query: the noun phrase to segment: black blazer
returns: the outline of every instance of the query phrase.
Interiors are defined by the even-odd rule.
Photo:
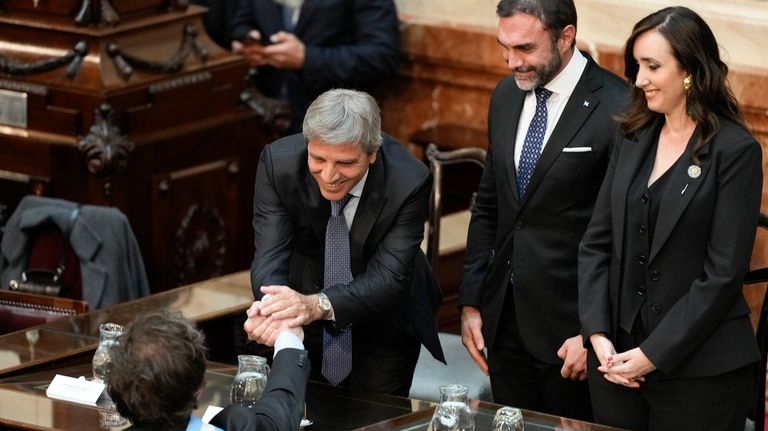
[[[420,248],[431,186],[431,175],[425,165],[414,158],[404,146],[385,135],[374,164],[370,165],[365,185],[350,232],[350,257],[354,280],[346,286],[333,286],[325,291],[333,306],[336,328],[343,328],[353,323],[370,330],[371,334],[356,333],[355,338],[379,344],[375,331],[383,324],[417,337],[437,359],[444,360],[434,321],[434,313],[442,298],[434,276]],[[318,293],[323,285],[323,272],[325,229],[330,213],[330,203],[321,196],[317,183],[307,169],[307,149],[304,136],[296,134],[281,139],[267,146],[262,153],[256,179],[254,205],[255,256],[251,268],[251,279],[255,297],[261,298],[260,285],[285,284],[304,294]]]
[[[622,256],[625,221],[628,188],[657,138],[664,119],[660,116],[652,126],[632,136],[625,137],[616,147],[588,229],[580,246],[579,261],[579,302],[582,331],[585,341],[594,333],[603,332],[610,337],[617,332],[619,301],[642,301],[648,312],[647,338],[639,347],[663,374],[686,377],[715,375],[744,366],[760,358],[749,318],[749,309],[742,295],[742,281],[750,260],[760,206],[762,183],[761,147],[752,136],[739,126],[721,117],[719,133],[699,151],[697,162],[692,158],[690,142],[680,163],[674,166],[661,202],[650,250],[645,267],[650,281],[641,300],[634,290],[621,292]],[[689,175],[689,166],[700,166],[700,176]]]
[[[459,304],[477,307],[482,313],[484,342],[489,348],[493,346],[496,330],[503,313],[511,313],[516,320],[526,347],[539,360],[550,363],[562,362],[555,354],[565,340],[578,334],[576,257],[579,242],[586,227],[605,171],[617,130],[611,115],[621,110],[626,96],[626,86],[621,79],[601,68],[588,57],[588,63],[541,155],[528,186],[526,200],[522,205],[518,195],[514,158],[518,121],[525,95],[511,76],[500,82],[492,96],[488,119],[489,151],[470,225]],[[504,299],[513,273],[515,310],[503,310]],[[564,147],[591,147],[590,152],[563,152]]]
[[[399,64],[399,24],[394,0],[305,0],[293,33],[306,45],[305,64],[300,71],[285,71],[266,66],[259,68],[258,80],[260,89],[265,95],[277,98],[284,83],[288,91],[288,100],[295,115],[294,124],[300,125],[307,107],[321,93],[332,88],[342,87],[369,90],[372,84],[396,72]],[[252,29],[259,30],[264,40],[284,29],[282,17],[282,7],[271,0],[240,0],[233,17],[232,32],[233,39],[241,39]]]
[[[291,349],[287,348],[278,352],[274,359],[273,364],[264,393],[253,408],[229,405],[211,419],[210,424],[228,431],[297,430],[304,413],[304,408],[306,385],[310,372],[310,364],[306,350]]]

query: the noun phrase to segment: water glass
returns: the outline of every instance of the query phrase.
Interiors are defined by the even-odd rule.
[[[519,409],[511,407],[503,407],[498,409],[494,417],[492,429],[494,431],[524,431],[524,422],[522,414]]]

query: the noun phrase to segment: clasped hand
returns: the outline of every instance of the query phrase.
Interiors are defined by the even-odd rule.
[[[616,352],[612,342],[602,334],[594,334],[589,338],[600,364],[597,370],[603,373],[605,378],[613,383],[622,385],[633,388],[639,388],[641,383],[645,381],[645,375],[655,370],[655,366],[639,347],[634,348],[621,353]]]
[[[275,340],[280,332],[286,330],[296,333],[298,337],[303,338],[303,331],[300,327],[320,318],[320,313],[316,306],[317,300],[316,295],[303,295],[284,285],[261,286],[261,292],[265,294],[261,301],[255,301],[246,312],[248,317],[244,324],[244,329],[251,340],[270,346],[274,345]]]

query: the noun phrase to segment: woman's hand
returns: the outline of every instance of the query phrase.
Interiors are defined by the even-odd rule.
[[[639,383],[644,381],[647,374],[655,370],[655,366],[642,351],[639,347],[621,353],[609,356],[606,364],[599,367],[599,371],[606,373],[606,379],[609,375],[615,380],[628,387],[640,387]]]

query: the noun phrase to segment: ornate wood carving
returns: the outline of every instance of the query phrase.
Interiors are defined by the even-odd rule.
[[[0,72],[5,74],[18,76],[23,75],[28,75],[50,71],[65,65],[67,65],[66,75],[69,79],[73,79],[78,74],[84,58],[88,51],[86,41],[79,41],[74,46],[72,50],[60,57],[51,58],[27,63],[17,61],[0,54]]]
[[[75,23],[78,25],[113,26],[119,23],[120,17],[112,5],[110,0],[83,0],[75,18]]]
[[[203,204],[196,204],[189,207],[186,214],[176,232],[174,248],[174,271],[177,284],[183,285],[195,279],[197,274],[206,274],[206,278],[221,275],[227,251],[226,244],[225,222],[220,216],[216,208]]]
[[[83,0],[75,17],[75,24],[82,26],[91,25],[100,27],[107,26],[116,26],[119,22],[121,18],[112,4],[112,0]],[[167,8],[170,10],[186,10],[189,4],[188,0],[167,0]],[[2,1],[0,1],[0,9],[2,9]]]
[[[167,61],[161,62],[157,62],[140,58],[122,51],[116,42],[110,42],[107,46],[107,53],[113,60],[115,66],[123,79],[128,80],[132,74],[134,68],[145,71],[157,73],[174,73],[180,71],[189,55],[193,53],[202,63],[206,62],[209,56],[209,52],[205,45],[197,39],[197,30],[192,24],[186,23],[183,29],[183,33],[182,40],[178,49]]]
[[[258,71],[255,69],[250,69],[246,78],[246,85],[243,91],[240,95],[241,102],[247,106],[258,116],[259,120],[263,122],[275,133],[279,135],[290,127],[291,121],[291,114],[289,106],[286,101],[270,98],[262,94],[257,88],[255,81]]]
[[[120,130],[114,123],[112,107],[108,104],[102,104],[95,112],[95,121],[86,137],[79,141],[78,148],[84,156],[88,170],[92,174],[100,177],[117,175],[125,171],[129,163],[131,154],[135,146]]]

